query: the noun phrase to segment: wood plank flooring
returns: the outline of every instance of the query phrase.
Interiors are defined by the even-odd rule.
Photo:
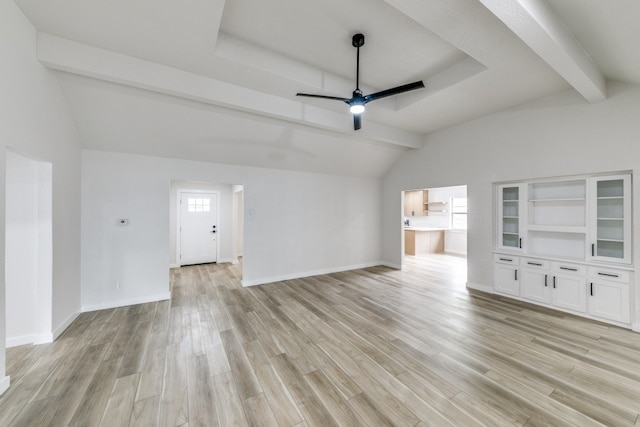
[[[82,314],[53,344],[17,347],[7,350],[7,370],[13,385],[0,399],[0,426],[305,426],[589,426],[640,426],[640,334],[527,304],[465,289],[466,259],[439,255],[407,257],[407,270],[401,271],[380,267],[293,280],[245,289],[240,286],[240,267],[223,264],[186,267],[172,270],[172,300]]]

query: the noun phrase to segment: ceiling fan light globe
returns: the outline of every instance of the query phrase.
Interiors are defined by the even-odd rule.
[[[350,112],[353,114],[362,114],[365,110],[365,106],[362,104],[354,104],[350,106]]]

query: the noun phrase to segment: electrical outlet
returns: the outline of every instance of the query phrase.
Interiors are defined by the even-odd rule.
[[[121,289],[121,286],[119,281],[120,280],[116,281],[116,289]]]
[[[480,271],[480,276],[481,278],[485,278],[486,276],[486,272],[483,270]]]

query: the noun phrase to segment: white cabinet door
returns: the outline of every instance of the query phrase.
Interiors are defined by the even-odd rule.
[[[631,263],[631,182],[630,175],[616,175],[618,176],[596,177],[590,179],[590,188],[591,210],[590,214],[591,230],[590,259],[610,262]]]
[[[630,292],[629,288],[632,281],[632,273],[629,271],[598,267],[589,267],[589,314],[601,318],[624,323],[630,323]]]
[[[517,265],[509,265],[498,263],[494,263],[494,288],[496,292],[510,295],[519,296],[519,290],[518,269]]]
[[[497,187],[498,191],[498,227],[497,246],[502,249],[515,250],[521,251],[523,247],[523,236],[525,220],[524,204],[526,184],[514,184],[512,185],[500,185]]]
[[[521,273],[520,282],[520,296],[531,301],[546,304],[550,303],[549,268],[549,261],[535,258],[520,257],[520,264]]]
[[[542,303],[549,303],[550,300],[549,295],[549,288],[548,284],[549,280],[549,276],[548,271],[538,269],[522,268],[520,282],[520,296],[526,299]]]
[[[552,277],[552,304],[557,307],[579,312],[586,312],[586,278],[583,276],[569,274],[555,273]]]
[[[629,312],[629,288],[628,284],[624,284],[604,281],[595,279],[589,283],[590,288],[589,293],[589,314],[606,319],[625,323],[629,323],[630,319]]]

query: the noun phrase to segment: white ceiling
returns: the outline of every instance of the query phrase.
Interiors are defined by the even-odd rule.
[[[82,0],[15,0],[39,32],[38,57],[48,67],[58,71],[83,147],[245,165],[364,176],[380,176],[407,150],[420,147],[428,133],[573,87],[588,103],[606,99],[606,79],[640,84],[640,25],[640,0],[324,0],[318,3],[295,0],[252,1],[248,0],[112,0],[105,2]],[[355,51],[350,37],[357,32],[365,33],[366,43],[361,49],[361,87],[365,94],[422,79],[427,88],[368,104],[361,131],[355,131],[346,103],[296,97],[297,91],[349,97],[355,86]]]

